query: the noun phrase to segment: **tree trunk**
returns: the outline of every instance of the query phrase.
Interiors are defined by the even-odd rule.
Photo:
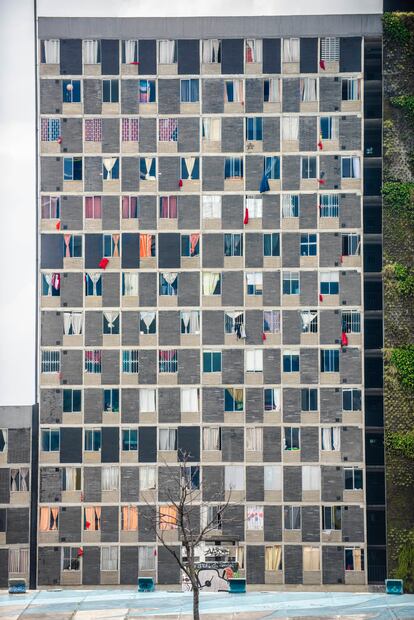
[[[199,591],[198,586],[193,585],[193,620],[200,620],[199,607]]]

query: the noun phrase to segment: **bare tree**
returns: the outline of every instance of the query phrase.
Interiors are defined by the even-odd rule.
[[[183,573],[187,576],[190,582],[193,594],[193,620],[199,620],[199,595],[202,584],[199,578],[197,563],[197,551],[202,542],[210,541],[209,534],[217,530],[217,525],[228,508],[231,497],[231,492],[224,498],[224,488],[215,490],[215,497],[207,502],[203,500],[202,485],[195,480],[196,472],[191,473],[191,465],[189,465],[189,454],[181,452],[179,456],[179,463],[172,465],[165,463],[166,472],[168,476],[168,487],[165,491],[166,503],[174,508],[173,514],[164,514],[160,511],[154,511],[151,517],[147,517],[150,529],[155,532],[156,538],[175,560]],[[166,526],[177,530],[178,538],[185,552],[185,559],[180,552],[181,548],[177,551],[177,545],[172,544],[166,535]],[[213,515],[209,517],[207,507],[213,501],[220,501]]]

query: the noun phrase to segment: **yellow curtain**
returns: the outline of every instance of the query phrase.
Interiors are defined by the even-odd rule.
[[[303,547],[303,571],[320,571],[320,556],[318,547]]]
[[[49,531],[50,519],[49,507],[41,507],[40,509],[39,526],[39,530],[43,532],[48,531]]]
[[[138,514],[137,507],[132,507],[124,506],[122,507],[123,527],[123,531],[137,531],[138,527]]]
[[[281,557],[281,546],[270,546],[265,548],[265,571],[275,571],[280,569]]]
[[[244,567],[244,561],[245,551],[244,547],[237,547],[236,552],[236,561],[237,559],[239,569],[243,569]]]
[[[160,520],[160,530],[170,530],[175,528],[177,524],[177,512],[175,506],[160,506],[159,512]]]
[[[353,550],[354,564],[354,570],[356,571],[360,571],[362,570],[361,553],[361,549],[355,549]]]

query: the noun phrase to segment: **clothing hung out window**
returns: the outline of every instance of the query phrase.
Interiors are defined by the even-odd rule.
[[[268,179],[273,180],[280,180],[280,156],[265,156],[264,159],[264,174]]]
[[[221,429],[218,427],[204,427],[202,433],[203,431],[203,450],[221,450]]]
[[[122,350],[122,372],[129,374],[137,374],[139,371],[139,350]]]
[[[243,179],[243,157],[225,157],[224,175],[225,179]]]
[[[203,351],[203,372],[221,372],[222,368],[222,353],[219,351]]]
[[[284,427],[284,450],[292,451],[296,450],[300,450],[300,429],[297,427]]]
[[[123,428],[122,431],[122,451],[138,451],[138,429],[130,428]]]
[[[119,489],[119,468],[115,466],[106,466],[102,468],[102,473],[101,471],[102,479],[102,491],[114,491]]]
[[[303,572],[314,571],[320,571],[320,547],[304,546],[303,549]]]
[[[225,411],[229,412],[244,411],[244,403],[243,388],[224,388],[224,399]]]
[[[271,103],[280,103],[280,95],[281,89],[280,85],[281,83],[279,78],[272,78],[270,79],[265,79],[263,83],[264,85],[263,98],[264,96],[264,102]]]
[[[191,412],[199,412],[199,390],[196,388],[182,388],[181,391],[181,413]]]
[[[39,532],[45,532],[56,531],[58,530],[59,516],[59,508],[55,507],[47,507],[41,506],[39,514]]]
[[[203,291],[203,295],[209,296],[214,295],[221,295],[221,274],[212,272],[202,272]]]
[[[284,506],[284,530],[301,530],[301,507],[293,506]]]
[[[29,492],[30,488],[29,468],[25,467],[19,468],[10,468],[10,488],[11,492]]]
[[[263,200],[261,197],[251,196],[247,196],[245,202],[246,209],[248,209],[249,218],[254,219],[258,219],[262,218],[263,206]]]
[[[60,296],[60,282],[61,278],[59,273],[42,273],[42,296]]]
[[[301,179],[316,179],[317,175],[317,158],[313,156],[301,156]]]
[[[199,157],[186,157],[181,159],[181,179],[186,180],[199,180],[200,174]]]
[[[160,274],[160,281],[159,279],[160,287],[159,294],[169,296],[176,296],[178,293],[178,274],[174,272],[168,272]]]
[[[217,39],[206,39],[202,41],[202,64],[216,64],[221,62],[221,41]]]
[[[61,365],[60,352],[59,350],[43,350],[41,353],[41,373],[59,373]]]
[[[84,442],[84,451],[99,452],[101,449],[101,429],[85,429]]]
[[[80,312],[63,312],[64,335],[81,335],[83,331],[83,314]]]
[[[300,203],[300,199],[299,195],[287,194],[282,194],[282,218],[288,218],[299,217],[300,208],[299,207]]]
[[[64,258],[78,258],[82,257],[82,236],[78,235],[64,234],[63,237],[63,254]]]
[[[121,211],[121,215],[122,219],[138,219],[140,216],[140,205],[139,198],[135,196],[122,196]]]
[[[301,411],[307,412],[318,411],[318,392],[316,388],[301,388]]]
[[[293,62],[298,63],[300,54],[300,43],[298,38],[287,38],[283,40],[283,62]]]
[[[300,256],[317,256],[317,235],[313,233],[302,233],[300,240]]]
[[[282,546],[272,545],[274,546],[265,546],[265,571],[278,571],[282,570]]]
[[[287,272],[283,272],[282,287],[282,291],[283,295],[300,295],[300,276],[299,272]]]
[[[357,101],[361,99],[361,82],[359,78],[342,78],[342,101]]]
[[[102,163],[102,170],[103,180],[119,180],[119,158],[103,158]]]
[[[320,194],[319,197],[319,201],[320,217],[332,217],[336,218],[339,217],[339,195],[331,194]]]
[[[177,205],[178,201],[176,196],[161,196],[160,199],[160,218],[167,219],[177,219],[178,214],[177,213]]]
[[[322,140],[333,140],[337,139],[338,135],[338,117],[320,117],[320,132]]]
[[[264,391],[264,408],[265,412],[274,411],[280,411],[280,388],[265,388]]]
[[[78,389],[63,389],[63,412],[76,413],[81,412],[82,408],[82,391]]]
[[[222,196],[206,195],[202,195],[202,213],[203,219],[221,219],[222,207]]]
[[[264,491],[278,491],[282,490],[282,465],[264,465]]]
[[[122,63],[125,64],[134,64],[132,65],[138,64],[139,58],[138,52],[139,48],[138,40],[123,40],[122,43]]]
[[[254,427],[256,428],[246,427],[246,450],[251,451],[263,451],[263,427]]]
[[[245,488],[245,470],[244,466],[237,466],[229,465],[225,467],[225,491],[243,491]]]
[[[246,372],[263,372],[263,349],[247,349],[245,353],[246,359],[245,358],[246,368]]]
[[[283,116],[282,121],[282,141],[297,141],[299,138],[299,117],[295,116]]]
[[[194,103],[199,102],[199,79],[182,79],[180,82],[180,99],[182,103]]]
[[[178,123],[177,119],[171,118],[165,119],[159,119],[159,142],[177,142],[178,138]]]
[[[102,350],[86,350],[85,353],[85,372],[96,374],[100,374],[102,369]]]
[[[364,571],[364,550],[359,548],[345,548],[345,571]]]
[[[361,334],[361,315],[360,311],[356,310],[350,310],[348,311],[342,311],[342,332],[347,333]]]
[[[320,58],[326,62],[339,61],[340,49],[340,44],[339,37],[322,37],[320,40]]]
[[[158,43],[158,62],[161,64],[175,64],[177,61],[177,57],[176,42],[172,40],[159,40]]]
[[[166,451],[173,451],[177,450],[177,429],[173,428],[163,428],[159,430],[159,450]]]
[[[246,272],[246,289],[247,295],[252,295],[259,296],[263,295],[263,272]]]
[[[59,429],[41,429],[41,450],[44,452],[56,452],[60,450],[60,433]]]
[[[246,120],[246,141],[263,141],[263,121],[262,117],[247,117]]]
[[[134,297],[138,297],[138,274],[130,272],[123,272],[122,277],[122,294],[125,296]]]
[[[176,506],[159,506],[159,530],[172,530],[177,528],[177,510]]]
[[[283,372],[288,373],[295,372],[299,372],[300,368],[300,356],[298,351],[292,351],[288,350],[283,352]]]
[[[159,373],[178,373],[178,354],[177,350],[159,350],[159,356],[158,354],[159,364]]]
[[[118,547],[112,547],[109,546],[105,547],[101,547],[101,571],[117,571],[119,562],[118,561],[119,551]]]
[[[81,561],[79,554],[79,547],[62,547],[61,566],[62,571],[80,571]]]
[[[140,334],[156,334],[156,312],[146,311],[140,311]]]
[[[81,80],[62,80],[62,99],[63,103],[81,103]]]
[[[139,239],[140,243],[140,258],[148,258],[156,256],[156,239],[155,235],[151,234],[141,234]]]
[[[353,233],[341,234],[342,246],[342,256],[359,256],[360,254],[361,242],[361,238],[359,234]]]
[[[156,102],[156,84],[155,80],[143,80],[139,80],[138,98],[138,102],[141,104],[152,103]]]
[[[180,314],[181,334],[191,334],[195,335],[200,333],[200,311],[181,311]]]
[[[139,411],[143,413],[154,412],[156,409],[156,390],[148,388],[143,388],[139,390]]]
[[[347,389],[349,388],[343,388],[342,393],[342,411],[361,411],[362,400],[361,393],[360,389],[353,388]]]
[[[363,490],[363,473],[362,469],[355,467],[353,468],[344,468],[344,486],[345,490]]]
[[[61,119],[53,119],[41,118],[41,141],[50,142],[56,141],[61,135]]]
[[[74,491],[81,490],[81,468],[71,467],[65,467],[63,471],[62,486],[62,490]]]
[[[320,491],[321,487],[321,470],[319,465],[311,466],[307,465],[302,467],[302,491]]]
[[[85,219],[102,219],[102,196],[86,196],[85,199]]]
[[[239,256],[243,256],[243,237],[241,233],[226,233],[224,236],[224,256],[231,257]]]
[[[102,296],[102,277],[100,273],[85,273],[85,296]]]
[[[243,80],[239,79],[235,79],[231,80],[225,80],[225,103],[241,103],[244,101],[243,84]]]
[[[57,39],[49,39],[41,42],[41,63],[46,64],[60,64],[60,41]]]
[[[144,466],[139,468],[139,484],[141,490],[151,490],[156,488],[156,468],[151,466]]]
[[[317,78],[312,78],[306,77],[308,78],[301,78],[300,82],[301,100],[303,102],[316,102],[318,98],[317,91],[317,85],[318,83]]]
[[[202,136],[203,140],[207,141],[218,142],[221,140],[221,118],[204,117],[202,119]]]
[[[339,372],[339,350],[335,349],[324,349],[326,350],[321,350],[320,354],[321,358],[321,372]]]
[[[56,196],[41,196],[41,215],[42,219],[60,219],[60,197]]]
[[[156,180],[156,158],[144,158],[140,157],[140,179],[144,181],[147,180],[151,181]]]
[[[109,80],[102,80],[102,103],[119,103],[119,82],[115,79]]]
[[[318,314],[316,310],[300,310],[301,325],[302,333],[318,333]]]
[[[262,505],[255,505],[253,506],[247,506],[247,530],[254,531],[258,531],[263,530],[264,524],[264,513]]]
[[[122,118],[122,141],[127,142],[139,142],[139,118]]]
[[[104,389],[104,404],[103,409],[105,413],[119,413],[119,389],[111,388],[109,389]]]
[[[342,506],[322,506],[322,527],[323,531],[340,530],[342,529]]]
[[[84,513],[83,526],[84,530],[97,531],[101,531],[101,507],[95,506],[90,507],[84,507]]]
[[[120,234],[104,234],[102,241],[103,246],[102,248],[103,256],[109,258],[113,257],[115,258],[119,257],[119,248]]]
[[[360,159],[357,155],[352,157],[341,157],[341,176],[343,179],[350,178],[360,179],[361,177],[360,163]]]
[[[120,331],[120,313],[117,311],[104,311],[102,317],[103,321],[103,325],[102,327],[104,335],[119,335]]]
[[[138,510],[137,506],[121,506],[121,531],[138,531]]]
[[[245,62],[249,64],[250,63],[262,63],[262,39],[246,39],[245,44]]]
[[[101,61],[101,49],[100,41],[96,40],[83,40],[83,64],[99,64]]]
[[[102,142],[102,119],[85,119],[84,124],[84,137],[85,141],[98,142]]]
[[[186,257],[194,257],[199,255],[200,245],[200,233],[193,233],[189,235],[181,235],[181,256]]]
[[[65,157],[63,161],[64,167],[63,165],[64,175],[64,181],[75,181],[82,180],[83,176],[82,171],[82,157]]]
[[[320,293],[323,295],[339,295],[339,272],[320,272]]]

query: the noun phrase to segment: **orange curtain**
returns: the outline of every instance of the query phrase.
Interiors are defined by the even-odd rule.
[[[122,506],[123,528],[124,531],[138,531],[138,511],[136,506],[129,507],[127,506]]]
[[[41,507],[40,509],[39,526],[39,530],[43,532],[48,531],[49,531],[50,519],[49,507]]]
[[[112,235],[114,246],[113,253],[113,257],[119,257],[119,241],[120,235],[118,234],[114,234]]]
[[[95,511],[94,507],[86,507],[85,510],[85,522],[89,522],[90,523],[89,530],[95,530]]]
[[[193,256],[194,254],[195,249],[200,237],[199,233],[195,233],[190,235],[190,255]]]
[[[177,512],[175,506],[160,506],[159,512],[160,518],[160,530],[170,530],[174,529],[177,525]]]
[[[140,237],[140,257],[143,258],[147,257],[151,257],[152,235],[148,234],[141,234]]]
[[[53,530],[57,530],[58,528],[58,517],[59,509],[57,508],[51,508],[51,512],[53,520],[52,523],[51,529]]]

